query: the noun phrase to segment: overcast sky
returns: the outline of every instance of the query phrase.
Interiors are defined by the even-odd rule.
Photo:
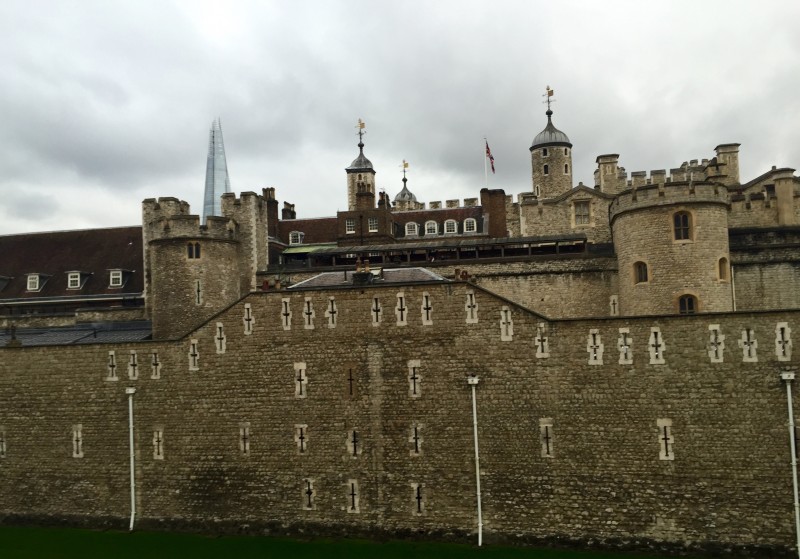
[[[142,199],[170,195],[189,201],[194,212],[201,213],[209,126],[215,117],[221,117],[231,184],[235,193],[275,186],[278,200],[296,203],[298,217],[328,216],[347,206],[345,169],[357,155],[356,119],[366,121],[365,152],[375,166],[378,187],[393,196],[401,189],[401,161],[409,160],[409,189],[422,201],[476,197],[484,184],[483,137],[487,136],[498,169],[488,185],[514,195],[531,189],[529,146],[546,124],[542,94],[548,84],[555,90],[554,124],[573,141],[574,180],[592,184],[596,155],[616,152],[628,171],[678,167],[684,160],[711,158],[718,143],[739,142],[743,183],[773,166],[800,166],[800,3],[795,0],[758,2],[528,1],[337,1],[225,2],[2,0],[0,12],[0,234],[139,224]]]

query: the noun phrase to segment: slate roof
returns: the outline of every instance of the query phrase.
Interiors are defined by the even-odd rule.
[[[441,276],[425,268],[414,267],[416,268],[378,269],[373,269],[374,283],[379,285],[424,282],[443,282],[447,280]],[[293,285],[289,289],[344,287],[353,287],[353,270],[346,271],[325,272]],[[361,284],[355,287],[362,287]]]
[[[83,324],[64,327],[32,328],[19,328],[14,333],[14,337],[23,346],[66,345],[100,343],[121,343],[145,340],[150,338],[152,331],[151,321],[130,321],[128,322],[102,323]],[[10,329],[0,330],[0,347],[4,347],[13,339]]]
[[[304,233],[303,244],[308,244],[330,242],[335,242],[338,235],[338,221],[337,217],[324,217],[319,218],[280,220],[278,224],[278,238],[285,243],[289,244],[289,236],[292,231],[298,231]]]
[[[9,280],[0,282],[0,301],[14,299],[31,301],[67,298],[75,299],[112,297],[124,294],[141,294],[143,290],[143,259],[141,226],[50,232],[0,236],[0,276]],[[43,274],[46,278],[40,290],[36,292],[27,291],[27,275],[33,273]],[[85,282],[80,289],[68,289],[68,272],[82,272],[87,274]],[[123,274],[123,287],[109,288],[109,272],[112,268],[131,272]]]

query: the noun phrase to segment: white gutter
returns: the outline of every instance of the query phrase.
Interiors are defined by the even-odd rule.
[[[789,423],[789,434],[791,454],[791,459],[793,482],[793,489],[795,516],[796,542],[798,557],[800,557],[800,500],[798,497],[798,481],[795,434],[795,425],[793,413],[793,408],[791,388],[791,382],[796,377],[794,372],[785,371],[781,373],[781,379],[786,382],[787,399]]]
[[[472,375],[466,379],[471,387],[472,395],[472,407],[473,421],[474,443],[475,459],[476,481],[477,508],[478,522],[478,546],[482,546],[482,529],[483,525],[482,518],[481,499],[479,455],[478,436],[477,410],[476,405],[476,386],[480,380],[476,375]]]
[[[133,396],[137,389],[128,387],[125,392],[128,396],[129,420],[129,443],[130,465],[130,506],[131,506],[129,530],[132,531],[134,527],[135,516],[136,512],[135,499],[136,494],[135,489],[135,467],[134,444],[133,402]]]

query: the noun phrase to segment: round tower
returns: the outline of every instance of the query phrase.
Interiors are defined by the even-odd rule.
[[[549,107],[549,96],[548,98],[548,109],[546,113],[548,121],[545,129],[536,135],[530,148],[531,156],[533,193],[540,198],[553,198],[569,191],[572,187],[572,164],[571,153],[572,145],[566,134],[556,128],[552,122],[552,111]]]
[[[651,185],[622,191],[610,206],[610,218],[615,248],[618,260],[620,314],[624,316],[666,314],[692,314],[700,312],[723,312],[732,310],[732,297],[727,217],[729,206],[727,189],[719,184],[707,182],[682,182]]]
[[[364,146],[363,139],[365,125],[360,118],[358,122],[359,148],[359,156],[346,168],[347,178],[348,208],[349,212],[356,210],[357,204],[357,192],[370,192],[375,196],[375,175],[376,173],[370,160],[365,157],[363,150]]]

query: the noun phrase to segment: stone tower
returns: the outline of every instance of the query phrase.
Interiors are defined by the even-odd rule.
[[[572,145],[567,135],[556,128],[552,122],[552,110],[548,107],[546,113],[548,121],[546,127],[534,139],[530,148],[531,156],[533,193],[540,198],[552,198],[568,192],[572,187],[572,164],[571,153]]]
[[[363,140],[364,128],[364,124],[359,118],[359,141],[358,145],[359,149],[359,156],[346,168],[347,178],[348,206],[348,211],[355,211],[357,204],[357,192],[371,192],[374,198],[375,192],[375,171],[370,160],[366,158],[363,152],[364,145]]]
[[[173,338],[184,334],[257,287],[256,272],[266,267],[267,247],[267,219],[269,206],[265,197],[247,191],[237,198],[231,192],[221,197],[221,216],[208,216],[202,225],[200,216],[190,214],[188,204],[175,198],[146,199],[143,203],[143,233],[145,280],[145,298],[148,317],[153,321],[153,339]]]
[[[694,182],[690,180],[646,185],[621,192],[612,202],[609,213],[618,262],[620,303],[620,314],[624,316],[675,314],[691,314],[699,312],[725,312],[733,310],[727,218],[729,207],[727,187],[719,183],[707,181]]]

